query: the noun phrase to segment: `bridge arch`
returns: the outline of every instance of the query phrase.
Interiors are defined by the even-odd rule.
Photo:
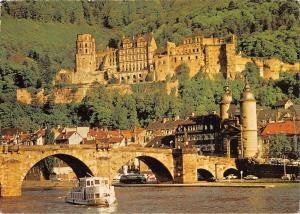
[[[59,158],[72,168],[77,177],[82,177],[87,176],[87,173],[94,175],[98,175],[97,170],[97,164],[95,164],[96,154],[94,150],[90,150],[82,151],[82,149],[67,149],[63,147],[55,147],[52,149],[48,149],[48,147],[34,148],[29,147],[26,151],[16,154],[15,158],[4,161],[2,168],[2,170],[0,165],[0,172],[3,170],[5,176],[6,177],[2,176],[2,183],[0,174],[1,190],[1,196],[20,196],[22,192],[22,184],[25,177],[31,168],[35,165],[40,161],[48,157],[53,156]]]
[[[158,160],[152,157],[148,156],[138,156],[136,158],[145,163],[152,171],[155,175],[159,182],[169,182],[173,181],[173,177],[172,175],[165,165]]]
[[[237,176],[239,176],[239,173],[236,167],[229,167],[223,170],[223,177],[225,177],[231,174],[233,174]]]
[[[36,159],[38,160],[36,163],[36,160],[31,162],[31,164],[29,164],[27,168],[24,169],[24,172],[22,176],[22,180],[23,180],[32,167],[33,167],[41,161],[42,161],[50,157],[55,157],[63,161],[72,169],[75,174],[77,178],[83,177],[91,175],[95,175],[94,174],[92,171],[80,158],[67,154],[59,153],[61,154],[55,154],[40,158]]]
[[[138,152],[134,153],[128,153],[128,155],[123,155],[122,158],[116,160],[112,160],[111,163],[115,163],[116,165],[111,168],[115,170],[111,173],[111,179],[117,175],[117,174],[124,165],[126,165],[131,162],[135,159],[137,159],[145,164],[155,175],[159,183],[160,182],[169,182],[167,183],[173,182],[174,178],[173,177],[173,173],[172,173],[174,169],[173,161],[171,162],[165,159],[164,159],[162,154],[153,153],[149,153]],[[173,160],[172,156],[170,156],[172,159]]]
[[[214,177],[214,173],[213,173],[207,169],[203,168],[198,168],[197,171],[197,180],[199,181],[206,180],[212,177]]]

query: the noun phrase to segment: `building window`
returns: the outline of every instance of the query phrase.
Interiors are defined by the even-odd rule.
[[[197,59],[198,59],[198,56],[194,57]]]
[[[176,62],[176,56],[174,59],[174,62]]]

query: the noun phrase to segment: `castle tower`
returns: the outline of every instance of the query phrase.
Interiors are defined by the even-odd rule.
[[[241,95],[240,105],[241,121],[242,128],[241,129],[241,140],[242,158],[251,158],[257,156],[258,152],[257,126],[256,104],[256,100],[253,94],[250,90],[250,87],[246,78],[245,86],[242,94]]]
[[[236,40],[235,35],[232,35],[230,39],[230,42],[226,44],[226,78],[233,79],[235,79],[236,75],[236,65],[235,52]]]
[[[223,94],[220,106],[220,114],[221,120],[229,119],[229,115],[228,110],[229,112],[230,105],[232,101],[232,94],[230,89],[227,83],[226,86],[224,88],[224,94]]]
[[[96,55],[95,40],[92,36],[91,34],[79,34],[78,36],[77,34],[76,49],[76,57],[75,62],[76,60],[76,66],[75,71],[78,72],[82,72],[87,73],[92,72],[96,70]]]

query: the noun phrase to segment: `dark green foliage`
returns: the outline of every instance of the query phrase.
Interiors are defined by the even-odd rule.
[[[282,157],[282,155],[286,155],[291,152],[292,152],[293,148],[293,147],[290,141],[289,143],[289,139],[287,136],[283,135],[276,135],[274,136],[270,136],[268,140],[270,141],[269,146],[269,153],[270,157]]]
[[[54,134],[49,127],[47,127],[45,133],[45,144],[48,145],[54,144]]]
[[[30,105],[22,105],[16,102],[16,88],[26,88],[33,93],[44,87],[47,94],[51,92],[53,77],[60,68],[74,68],[74,59],[76,34],[83,33],[92,33],[96,40],[98,50],[107,47],[118,47],[123,35],[132,35],[153,32],[160,49],[164,48],[167,40],[180,43],[185,36],[193,34],[202,34],[206,36],[227,36],[233,33],[238,36],[237,51],[242,51],[243,55],[258,57],[277,57],[289,62],[294,62],[300,59],[299,21],[299,5],[298,1],[228,0],[221,1],[216,0],[160,1],[151,1],[13,1],[4,1],[2,9],[2,22],[0,38],[0,127],[19,127],[31,131],[41,127],[61,125],[83,125],[125,129],[137,126],[146,126],[149,122],[163,117],[188,116],[192,113],[203,114],[219,111],[219,103],[225,82],[221,77],[214,81],[206,80],[203,73],[199,72],[191,81],[187,77],[189,71],[185,65],[180,66],[177,70],[180,83],[179,96],[175,97],[174,92],[169,95],[164,91],[165,83],[137,84],[132,86],[133,94],[122,96],[116,92],[109,91],[103,87],[96,84],[87,97],[80,104],[55,105],[52,97],[42,106],[35,101]],[[282,79],[278,81],[264,80],[260,78],[257,67],[253,64],[248,64],[244,72],[247,76],[260,106],[271,106],[279,100],[289,97],[300,103],[300,86],[299,75],[283,74]],[[229,81],[235,103],[238,104],[244,84],[241,80]],[[146,76],[146,81],[153,81],[153,73]],[[170,75],[166,81],[172,80]],[[118,82],[114,78],[112,83]],[[73,93],[77,90],[74,86]]]

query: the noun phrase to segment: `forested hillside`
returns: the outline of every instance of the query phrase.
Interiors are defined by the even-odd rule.
[[[97,48],[101,49],[107,46],[115,47],[120,45],[121,35],[132,35],[153,32],[160,49],[164,48],[166,41],[173,41],[179,44],[184,36],[195,34],[202,34],[206,36],[225,36],[236,33],[238,39],[237,50],[248,56],[259,57],[278,57],[284,61],[292,63],[300,59],[300,45],[299,2],[291,0],[190,0],[186,1],[182,0],[153,0],[150,1],[4,1],[1,8],[0,57],[0,127],[10,127],[19,126],[29,130],[40,126],[51,125],[81,125],[104,126],[111,128],[129,128],[140,125],[144,126],[151,121],[162,117],[179,115],[183,117],[193,112],[200,114],[218,110],[217,104],[226,80],[221,79],[214,81],[204,80],[200,74],[190,81],[184,77],[178,77],[180,81],[179,97],[168,95],[163,91],[145,95],[141,93],[141,88],[146,86],[134,86],[135,93],[123,97],[116,93],[108,92],[101,86],[81,103],[65,105],[54,105],[51,99],[44,106],[36,103],[26,106],[17,103],[15,99],[15,88],[27,88],[34,93],[44,87],[48,92],[51,90],[53,77],[59,68],[74,68],[75,41],[77,33],[91,33],[96,38]],[[259,102],[259,106],[270,106],[278,100],[289,97],[299,102],[299,77],[285,74],[282,80],[274,82],[260,79],[256,67],[250,64],[245,71],[249,76]],[[243,86],[240,80],[230,81],[236,100]],[[99,91],[103,90],[107,96],[99,95]]]

